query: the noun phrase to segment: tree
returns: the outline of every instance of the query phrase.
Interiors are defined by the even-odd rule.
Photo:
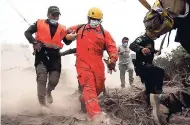
[[[187,79],[190,72],[190,55],[186,52],[182,46],[178,46],[177,48],[172,50],[171,53],[166,54],[166,56],[164,57],[158,57],[158,58],[154,60],[155,65],[156,65],[163,68],[168,75],[169,75],[172,80],[173,78],[173,81],[178,80],[180,81],[178,82],[183,82],[180,80]]]

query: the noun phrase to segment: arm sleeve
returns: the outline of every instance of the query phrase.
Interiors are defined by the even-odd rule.
[[[138,53],[139,51],[140,53],[143,48],[141,45],[143,41],[142,40],[141,38],[137,38],[135,41],[130,44],[129,48],[133,51]]]
[[[75,33],[79,25],[75,25],[75,26],[68,27],[66,30],[66,34]],[[63,40],[63,42],[67,45],[69,45],[73,42],[71,40],[67,40],[66,37],[66,35]]]
[[[76,48],[72,48],[74,49],[70,49],[65,51],[61,53],[60,52],[61,56],[63,56],[76,53]]]
[[[79,25],[75,25],[67,28],[67,32],[68,34],[73,33],[75,33],[77,29],[80,25],[79,23]]]
[[[32,44],[35,40],[36,39],[32,36],[33,34],[33,33],[37,32],[37,22],[35,23],[28,28],[24,33],[24,34],[26,38],[29,42],[30,43]]]
[[[115,42],[109,32],[105,32],[106,34],[105,35],[106,49],[110,58],[110,59],[116,63],[116,62],[118,59],[118,52]]]
[[[139,1],[146,9],[150,10],[151,8],[150,4],[146,1],[148,0],[139,0]]]

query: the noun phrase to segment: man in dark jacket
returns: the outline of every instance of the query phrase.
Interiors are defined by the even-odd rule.
[[[26,30],[24,34],[28,41],[33,45],[35,57],[35,67],[37,76],[36,81],[37,79],[37,90],[39,103],[43,106],[46,106],[46,101],[51,104],[53,101],[53,97],[52,99],[51,91],[54,90],[59,81],[61,70],[61,61],[60,50],[63,46],[62,40],[66,45],[68,45],[75,39],[76,35],[74,34],[67,34],[65,26],[62,25],[58,23],[60,12],[58,7],[54,6],[50,6],[48,9],[48,14],[47,12],[48,19],[44,20],[40,19]],[[49,78],[48,84],[46,89],[47,78]],[[35,38],[32,36],[35,32]]]
[[[146,92],[147,103],[149,106],[150,102],[150,98],[149,100],[150,93],[161,93],[162,91],[163,82],[164,74],[164,70],[158,67],[153,65],[152,63],[154,56],[155,53],[157,52],[154,47],[154,41],[151,39],[145,34],[136,39],[133,43],[131,43],[129,47],[132,51],[136,52],[136,57],[135,64],[137,73],[143,80],[145,84]]]

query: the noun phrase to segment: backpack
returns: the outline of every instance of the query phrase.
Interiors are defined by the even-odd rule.
[[[185,11],[186,0],[156,0],[156,1],[153,6],[153,7],[146,15],[143,21],[145,26],[146,31],[151,33],[151,35],[157,37],[157,38],[162,35],[166,33],[171,30],[172,30],[174,23],[174,22],[173,18],[181,14]]]
[[[77,34],[79,30],[84,26],[84,29],[83,27],[82,32],[81,39],[82,39],[84,35],[83,35],[86,25],[87,24],[81,24],[80,26],[79,24],[76,30],[76,32]],[[105,39],[105,33],[103,28],[101,24],[100,27],[102,33]]]
[[[164,38],[162,40],[160,47],[160,53],[161,55],[161,50],[163,46],[163,44],[167,35],[167,32],[169,32],[168,39],[168,43],[167,47],[169,44],[169,36],[170,38],[171,31],[173,28],[174,22],[173,18],[178,17],[186,17],[189,11],[189,7],[186,2],[186,0],[156,0],[156,1],[153,6],[153,9],[148,12],[145,17],[143,23],[144,21],[144,24],[147,32],[148,31],[153,36],[157,37],[157,38],[162,35],[165,34]]]
[[[81,24],[81,25],[78,25],[78,27],[77,26],[76,33],[78,33],[78,32],[83,27],[83,29],[82,30],[81,40],[83,38],[84,35],[83,35],[86,26],[86,24]],[[105,39],[105,32],[104,32],[104,29],[102,25],[100,25],[100,28],[103,35]],[[104,50],[106,50],[106,47],[104,46]],[[84,27],[83,26],[84,26]]]
[[[166,33],[169,31],[171,31],[173,27],[174,23],[174,22],[173,18],[169,15],[165,9],[161,8],[153,8],[155,9],[151,9],[146,15],[143,21],[146,31],[147,33],[148,31],[151,35],[152,36],[157,38]]]

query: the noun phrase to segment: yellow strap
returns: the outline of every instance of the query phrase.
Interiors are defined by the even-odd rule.
[[[160,7],[161,5],[159,0],[156,0],[154,4],[153,3],[153,8]]]

